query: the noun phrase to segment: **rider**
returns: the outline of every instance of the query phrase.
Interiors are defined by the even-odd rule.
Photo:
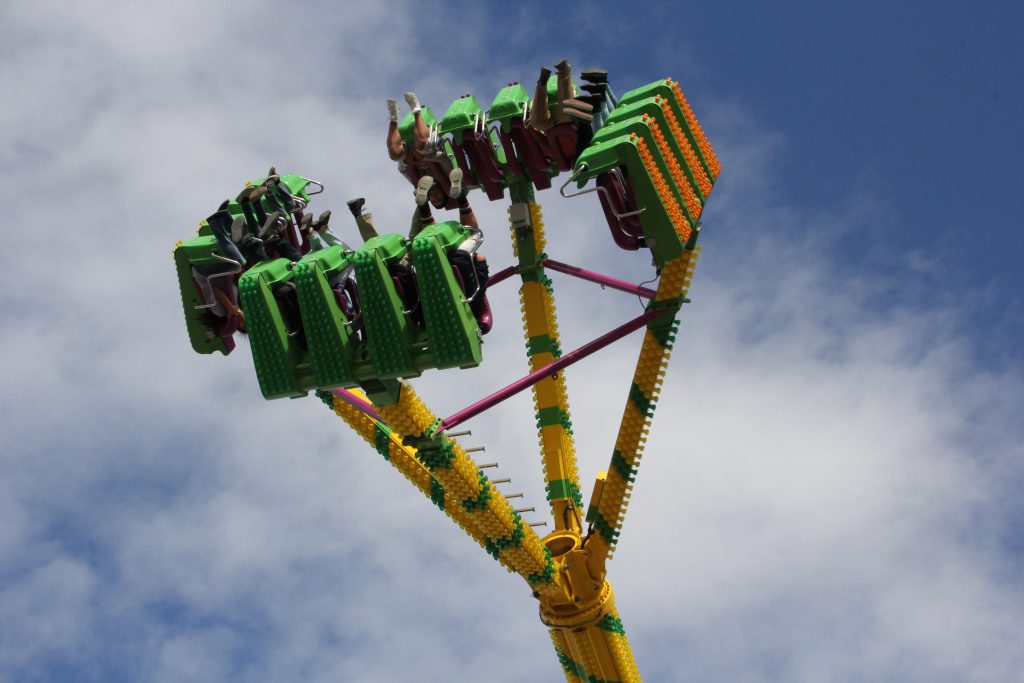
[[[486,292],[488,269],[486,257],[477,251],[483,240],[483,234],[479,227],[477,219],[469,203],[461,169],[454,167],[448,175],[451,186],[451,196],[458,204],[461,224],[472,229],[472,234],[448,255],[450,260],[458,270],[467,288],[472,287],[475,292],[470,300],[470,307],[485,333],[491,328],[484,314],[487,309]],[[435,222],[430,207],[431,203],[438,207],[446,205],[446,198],[442,190],[428,174],[418,180],[415,193],[416,208],[413,214],[408,236],[410,241],[425,227]],[[347,202],[364,240],[371,239],[378,235],[372,219],[372,214],[363,212],[365,198],[357,198]],[[395,267],[400,277],[410,272],[412,262],[408,251]]]

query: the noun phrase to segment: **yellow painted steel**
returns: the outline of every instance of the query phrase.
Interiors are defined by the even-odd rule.
[[[453,456],[449,465],[435,468],[431,474],[444,488],[447,501],[449,495],[453,501],[452,507],[464,511],[468,523],[476,532],[470,534],[478,539],[482,536],[487,544],[502,543],[504,539],[519,539],[496,549],[497,559],[508,571],[518,573],[526,579],[537,594],[543,594],[559,590],[557,578],[554,574],[552,560],[533,529],[525,525],[498,490],[480,472],[478,467],[457,442],[444,438],[443,442],[451,446]],[[390,428],[401,435],[420,435],[428,431],[436,419],[407,383],[403,382],[397,403],[377,408]],[[467,510],[467,502],[475,503]]]
[[[614,597],[609,585],[605,583],[601,592],[593,603],[582,607],[572,614],[547,612],[542,604],[540,613],[542,621],[548,626],[550,635],[567,681],[640,683],[641,679],[634,657],[615,608]]]
[[[539,444],[555,529],[582,529],[581,513],[571,491],[579,492],[579,475],[573,436],[564,423],[539,425]],[[528,343],[532,340],[548,340],[549,348],[530,347],[530,371],[536,371],[557,359],[550,347],[558,347],[560,343],[556,309],[549,281],[539,268],[533,271],[529,280],[524,272],[520,293],[520,299],[525,335]],[[542,211],[538,203],[530,201],[528,205],[529,226],[517,226],[510,223],[513,239],[514,250],[521,263],[538,264],[546,244]],[[551,414],[564,415],[567,421],[570,414],[567,390],[564,375],[560,373],[544,379],[532,386],[535,414]],[[519,240],[515,239],[517,228],[531,231],[533,254],[520,254]],[[552,495],[552,485],[570,495]]]
[[[398,433],[391,433],[389,437],[388,449],[389,453],[388,461],[429,499],[432,497],[431,482],[433,478],[429,471],[416,457],[416,449],[403,444]],[[360,436],[372,446],[376,446],[377,422],[341,399],[333,396],[332,405],[335,413],[340,417]],[[485,545],[485,538],[456,499],[449,492],[445,491],[444,498],[444,511],[450,518],[482,547]],[[356,389],[351,392],[365,399],[361,392]]]
[[[602,534],[600,528],[587,540],[593,551],[591,561],[601,565],[614,554],[615,537],[620,529],[633,487],[633,482],[622,473],[626,467],[634,476],[639,465],[652,419],[652,413],[642,413],[632,395],[626,402],[615,444],[615,452],[596,507],[605,529],[609,534]],[[646,400],[653,404],[658,398],[670,353],[670,347],[663,345],[654,331],[648,330],[645,334],[634,375],[633,384]],[[699,253],[699,247],[691,251],[685,251],[677,258],[665,265],[655,297],[655,302],[663,302],[685,296],[688,290]]]

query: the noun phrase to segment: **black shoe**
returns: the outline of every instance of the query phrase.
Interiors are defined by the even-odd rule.
[[[304,235],[308,238],[313,231],[313,218],[311,214],[303,214],[299,224],[300,233]]]
[[[546,67],[541,67],[540,74],[538,79],[538,83],[546,86],[551,75],[551,70]]]
[[[588,104],[595,110],[599,109],[604,98],[599,95],[589,94],[582,96],[578,96],[574,99],[584,102]]]
[[[360,216],[362,212],[362,208],[365,203],[365,198],[360,197],[349,201],[347,203],[350,211],[354,217]]]
[[[327,229],[331,214],[331,210],[324,210],[314,224],[314,229],[321,232]]]
[[[607,70],[596,68],[589,68],[581,71],[580,75],[582,79],[592,83],[607,83],[608,77]]]
[[[216,212],[207,217],[206,222],[212,225],[218,225],[225,229],[225,232],[229,232],[233,217],[227,209],[228,200],[226,200]]]
[[[602,97],[603,100],[606,95],[607,89],[607,84],[603,83],[598,84],[584,84],[580,86],[580,89],[592,95],[598,95]]]
[[[562,72],[571,67],[567,59],[563,59],[555,65],[556,72]]]
[[[227,210],[230,203],[230,199],[225,199],[218,208],[218,212]]]
[[[294,197],[290,193],[278,180],[269,181],[267,187],[281,206],[289,212],[293,212],[298,210],[297,204]]]
[[[250,186],[245,186],[242,190],[237,196],[235,201],[240,204],[244,203],[249,201],[250,196],[254,189],[254,188]]]
[[[258,237],[263,240],[269,242],[271,237],[276,236],[284,226],[284,216],[281,211],[276,211],[269,215],[260,230]]]

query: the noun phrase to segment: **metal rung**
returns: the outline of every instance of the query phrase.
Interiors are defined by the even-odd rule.
[[[526,507],[522,508],[514,509],[514,513],[520,514],[526,512],[535,512],[535,507]]]
[[[467,430],[461,432],[449,433],[446,435],[450,438],[454,438],[468,435],[471,436],[472,434],[471,430]]]
[[[523,493],[518,493],[508,494],[504,495],[504,499],[521,498],[523,497]]]
[[[483,452],[486,450],[486,447],[482,446],[478,447],[464,449],[465,454],[466,453]]]
[[[492,485],[493,484],[510,483],[511,479],[509,478],[505,478],[501,479],[497,479],[491,480]]]
[[[541,521],[539,522],[529,523],[528,526],[532,527],[547,526],[547,522],[545,521]]]
[[[498,467],[498,463],[494,462],[496,463],[490,463],[478,465],[478,469],[494,468]]]

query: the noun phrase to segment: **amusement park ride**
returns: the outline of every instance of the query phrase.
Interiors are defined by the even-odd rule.
[[[435,207],[456,208],[459,181],[494,201],[510,197],[510,231],[517,264],[487,277],[486,271],[459,266],[457,255],[475,230],[459,221],[428,224],[411,238],[396,234],[372,236],[354,251],[329,233],[329,211],[314,222],[305,210],[323,185],[302,176],[271,173],[254,181],[201,225],[197,236],[176,246],[174,253],[189,337],[196,353],[232,352],[234,332],[247,331],[260,390],[267,399],[316,395],[507,570],[521,575],[531,588],[568,683],[641,681],[605,572],[621,528],[697,257],[701,212],[721,167],[678,83],[666,78],[615,97],[602,70],[583,71],[582,96],[563,61],[552,76],[545,68],[532,99],[524,87],[514,82],[500,91],[486,110],[472,95],[454,101],[440,120],[410,96],[414,111],[396,125],[406,154],[399,168],[420,191],[435,184]],[[547,495],[555,529],[541,539],[455,439],[454,427],[527,387],[532,388]],[[583,505],[563,368],[641,328],[646,329],[607,471],[598,473],[587,507]],[[530,374],[450,416],[439,419],[419,400],[408,380],[429,369],[472,368],[482,362],[481,335],[490,328],[485,288],[518,275]],[[624,250],[650,252],[660,283],[652,290],[548,258],[541,210],[533,195],[565,173],[562,196],[592,192],[599,199],[614,243]],[[648,302],[643,314],[570,353],[561,349],[549,270],[642,296]]]

